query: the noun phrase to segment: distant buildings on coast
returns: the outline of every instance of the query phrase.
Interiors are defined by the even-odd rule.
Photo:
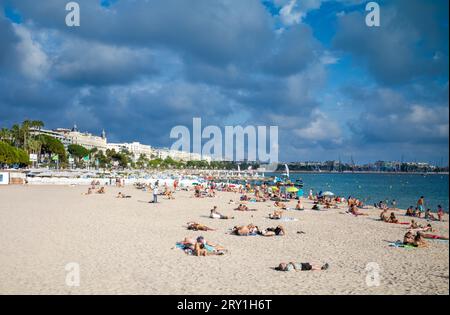
[[[388,161],[377,161],[373,163],[358,165],[354,163],[345,163],[336,160],[320,162],[314,161],[286,163],[291,171],[314,171],[321,172],[319,171],[334,172],[406,172],[404,173],[413,172],[422,173],[435,172],[448,172],[449,170],[448,166],[438,166],[423,162],[410,162]],[[279,166],[279,170],[283,170],[283,167]]]
[[[169,157],[177,161],[201,161],[201,160],[209,162],[212,160],[210,156],[201,155],[199,154],[181,151],[171,150],[167,148],[156,148],[139,142],[123,143],[108,143],[107,140],[106,133],[103,129],[101,135],[97,136],[90,133],[79,131],[76,125],[72,129],[58,128],[50,130],[40,129],[31,129],[31,133],[37,135],[44,134],[60,140],[66,148],[73,143],[84,147],[89,150],[96,149],[100,151],[113,150],[116,152],[120,152],[124,150],[130,153],[135,161],[142,155],[149,159],[154,159],[156,158],[165,159]]]

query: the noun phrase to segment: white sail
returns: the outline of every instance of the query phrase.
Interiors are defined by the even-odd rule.
[[[289,179],[290,176],[289,173],[289,169],[287,164],[285,164],[286,174],[286,175]]]

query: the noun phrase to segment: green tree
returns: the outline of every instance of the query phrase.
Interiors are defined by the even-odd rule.
[[[84,147],[80,145],[76,144],[72,144],[67,147],[68,151],[71,155],[79,160],[86,156],[90,155],[90,151]]]
[[[39,138],[42,144],[41,152],[44,154],[57,154],[61,163],[67,163],[67,157],[66,152],[64,146],[61,142],[61,141],[55,138],[51,137],[47,135],[40,135]]]

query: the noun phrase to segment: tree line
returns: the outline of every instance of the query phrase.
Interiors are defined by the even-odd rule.
[[[238,162],[229,161],[177,161],[170,157],[167,157],[163,159],[156,156],[149,157],[141,154],[136,160],[132,153],[125,149],[118,152],[108,149],[104,152],[95,148],[90,150],[78,144],[72,144],[67,146],[67,151],[61,141],[48,135],[34,133],[33,130],[38,130],[44,128],[44,123],[39,120],[26,120],[19,124],[14,124],[10,129],[6,128],[0,129],[0,167],[26,167],[32,164],[29,158],[30,154],[36,154],[37,158],[41,165],[53,167],[67,168],[73,160],[73,165],[80,168],[91,166],[97,168],[109,169],[114,168],[163,169],[207,169],[236,170]],[[253,163],[240,163],[241,169],[246,170],[250,165],[254,169],[260,166]]]

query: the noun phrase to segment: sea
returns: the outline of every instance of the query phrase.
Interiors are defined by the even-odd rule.
[[[425,207],[435,211],[438,205],[442,206],[444,210],[448,213],[449,209],[449,174],[402,174],[380,173],[290,173],[291,182],[299,179],[303,180],[304,186],[304,194],[307,195],[310,189],[317,193],[321,191],[330,191],[337,195],[346,197],[353,196],[362,200],[368,205],[372,205],[380,201],[389,201],[396,200],[398,208],[405,209],[411,206],[415,206],[418,200],[421,196],[425,196]],[[274,176],[280,176],[280,174],[267,174],[265,175]]]

